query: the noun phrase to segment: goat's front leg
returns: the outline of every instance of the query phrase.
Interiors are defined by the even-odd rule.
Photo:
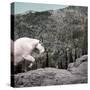
[[[24,59],[30,61],[31,62],[29,66],[30,69],[35,61],[35,58],[30,55],[27,55],[23,57]]]
[[[31,68],[33,64],[32,62],[28,67]]]

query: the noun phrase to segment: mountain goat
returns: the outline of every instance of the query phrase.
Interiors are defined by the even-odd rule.
[[[34,39],[26,37],[24,37],[17,39],[14,43],[14,66],[18,65],[21,61],[26,60],[31,62],[29,66],[29,68],[32,66],[35,61],[35,59],[32,55],[32,53],[35,48],[39,50],[40,54],[44,52],[45,50],[43,46],[41,45],[40,40],[36,39]],[[11,49],[11,51],[12,51],[12,50]]]

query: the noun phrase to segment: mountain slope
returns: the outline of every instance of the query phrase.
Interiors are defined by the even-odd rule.
[[[88,32],[87,27],[87,22],[88,18],[87,13],[88,8],[86,7],[74,6],[70,6],[63,9],[53,10],[41,12],[33,12],[31,11],[25,14],[21,15],[17,15],[13,16],[15,17],[14,36],[14,40],[18,39],[18,38],[26,36],[32,38],[36,38],[42,41],[44,46],[46,50],[45,55],[43,55],[43,60],[42,60],[41,55],[39,59],[41,61],[34,64],[38,67],[37,68],[43,67],[44,63],[49,63],[45,65],[47,66],[45,67],[54,67],[67,69],[68,64],[72,62],[75,62],[76,58],[77,58],[85,54],[87,54],[88,43],[87,38],[87,34]]]

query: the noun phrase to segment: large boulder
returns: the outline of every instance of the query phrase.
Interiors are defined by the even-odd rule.
[[[70,63],[68,66],[68,70],[70,70],[70,68],[74,67],[74,63]]]
[[[87,55],[83,55],[83,56],[75,60],[77,61],[73,63],[71,63],[68,65],[68,69],[71,73],[78,74],[86,75],[87,77],[88,69],[88,60],[87,62],[88,56]]]
[[[87,83],[87,77],[86,76],[76,75],[75,75],[68,71],[63,69],[48,68],[43,68],[45,69],[39,69],[30,71],[26,73],[22,73],[16,74],[14,79],[15,81],[15,87],[25,87],[40,86],[55,85],[72,84],[83,83]]]
[[[74,64],[75,67],[78,67],[81,63],[86,62],[87,62],[88,58],[88,55],[84,55],[79,58],[77,58],[75,63]]]

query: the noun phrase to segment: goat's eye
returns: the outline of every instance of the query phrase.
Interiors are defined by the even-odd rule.
[[[41,41],[38,42],[41,43]]]
[[[40,41],[39,42],[42,46],[42,42]]]

